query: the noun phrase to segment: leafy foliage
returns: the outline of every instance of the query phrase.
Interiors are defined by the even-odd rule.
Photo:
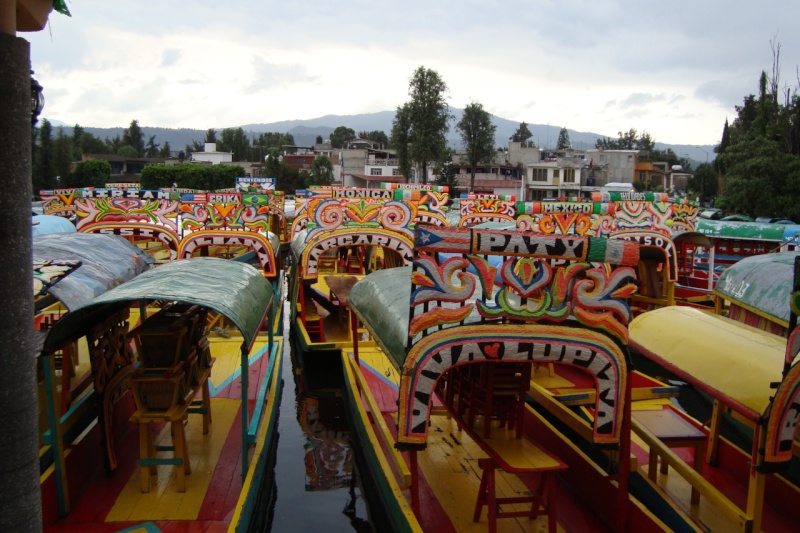
[[[758,81],[758,96],[751,94],[744,97],[742,106],[736,106],[737,116],[730,124],[726,121],[720,143],[715,149],[718,155],[714,165],[721,176],[723,188],[720,201],[729,210],[752,216],[767,216],[800,219],[800,204],[797,200],[800,189],[800,99],[797,86],[780,88],[779,71],[780,46],[772,43],[773,47],[773,64],[772,75],[762,72]]]
[[[312,164],[312,169],[310,175],[310,183],[307,185],[329,185],[333,183],[333,165],[330,159],[324,155],[320,155],[315,158]]]
[[[143,157],[145,153],[145,147],[144,134],[136,119],[131,121],[129,128],[123,130],[121,141],[122,146],[127,145],[131,146],[135,151],[135,157]],[[119,153],[118,151],[114,153]]]
[[[353,129],[342,126],[338,126],[330,135],[331,144],[333,148],[344,148],[347,141],[355,139],[355,133]]]
[[[514,133],[509,140],[513,142],[517,142],[526,143],[533,135],[528,126],[526,122],[522,121]]]
[[[460,134],[466,152],[465,157],[470,169],[470,192],[474,190],[474,182],[477,167],[481,162],[489,163],[493,160],[495,153],[494,143],[496,127],[492,122],[492,117],[480,103],[472,102],[466,106],[461,120],[457,123],[456,127]]]
[[[244,169],[237,165],[201,165],[189,163],[173,165],[158,164],[145,166],[142,170],[140,181],[142,189],[157,189],[163,187],[170,187],[175,183],[177,187],[201,190],[215,190],[235,187],[235,177],[245,175]]]
[[[409,144],[411,131],[410,116],[407,104],[398,107],[395,114],[395,118],[393,122],[390,143],[390,147],[396,150],[398,161],[398,169],[401,175],[411,178],[411,161]]]
[[[389,142],[388,138],[385,132],[377,130],[374,130],[369,132],[363,131],[358,133],[358,137],[363,139],[367,139],[379,143],[384,147],[388,146]]]
[[[112,169],[110,164],[107,160],[91,159],[92,160],[82,161],[76,164],[75,171],[67,176],[65,181],[64,186],[69,187],[93,187],[102,188],[110,181]]]
[[[449,193],[451,198],[457,197],[457,191],[459,187],[459,181],[457,177],[458,174],[457,169],[452,160],[452,156],[448,153],[444,159],[437,166],[435,170],[436,178],[434,181],[434,185],[449,186]]]
[[[557,142],[557,149],[561,150],[570,148],[571,144],[568,131],[566,127],[562,127],[560,130]]]
[[[421,167],[423,184],[427,182],[427,171],[430,164],[441,159],[447,150],[446,135],[449,130],[449,121],[452,116],[444,96],[448,89],[441,77],[436,71],[420,66],[413,74],[409,84],[409,101],[399,108],[393,123],[393,143],[398,150],[399,165],[406,176],[410,176],[411,160],[417,163]],[[398,149],[397,144],[403,144],[407,149]]]

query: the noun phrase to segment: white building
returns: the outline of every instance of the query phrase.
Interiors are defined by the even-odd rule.
[[[216,151],[216,143],[205,143],[203,152],[198,152],[192,153],[191,161],[196,162],[202,162],[214,164],[233,163],[233,152],[222,152]]]

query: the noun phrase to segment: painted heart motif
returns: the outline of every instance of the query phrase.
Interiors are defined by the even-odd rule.
[[[480,344],[480,348],[487,359],[498,359],[501,354],[501,344],[497,342],[493,343],[484,343]]]

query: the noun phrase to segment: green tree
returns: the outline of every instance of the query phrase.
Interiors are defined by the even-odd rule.
[[[687,188],[690,193],[689,197],[699,196],[701,200],[707,196],[714,196],[717,192],[717,176],[712,163],[701,163],[694,172],[693,176],[687,181]]]
[[[95,187],[102,188],[110,181],[112,169],[110,164],[107,160],[91,159],[90,160],[78,162],[75,167],[75,171],[67,176],[65,185],[68,187]]]
[[[56,136],[53,143],[53,153],[55,169],[55,175],[60,177],[62,185],[70,173],[73,161],[72,155],[73,147],[72,138],[64,133],[64,127],[59,127],[56,131]]]
[[[557,149],[564,150],[570,148],[571,144],[568,131],[566,127],[562,127],[560,130],[557,143]]]
[[[151,135],[148,139],[145,150],[145,157],[152,158],[158,157],[159,151],[159,144],[155,142],[155,135]]]
[[[725,170],[723,201],[727,209],[752,216],[774,216],[800,220],[800,205],[796,200],[800,191],[800,158],[783,150],[779,142],[760,135],[751,137],[745,136],[732,143],[728,150],[718,156]]]
[[[118,135],[112,138],[105,138],[104,142],[107,148],[107,153],[112,154],[116,154],[121,146],[123,146],[122,138]]]
[[[346,142],[355,139],[355,133],[352,128],[348,128],[344,126],[339,126],[332,132],[330,137],[332,148],[345,148]]]
[[[409,158],[419,165],[422,175],[422,183],[427,183],[427,174],[429,165],[433,162],[441,160],[447,149],[446,135],[449,130],[449,121],[452,116],[445,98],[445,94],[448,90],[447,86],[438,73],[434,70],[420,66],[413,74],[409,84],[409,92],[410,100],[405,104],[409,126]]]
[[[168,141],[164,143],[164,144],[158,152],[157,157],[164,158],[170,158],[171,148]]]
[[[216,143],[217,141],[217,133],[215,129],[211,128],[209,128],[206,133],[204,139],[204,143]]]
[[[313,160],[310,176],[312,186],[313,185],[329,185],[333,183],[333,165],[330,159],[324,155],[319,155]]]
[[[530,130],[526,122],[522,121],[519,126],[510,139],[510,141],[515,142],[526,143],[533,135]]]
[[[393,122],[389,146],[395,150],[398,160],[398,169],[401,175],[411,180],[411,160],[409,147],[411,127],[408,106],[405,104],[397,108]]]
[[[241,127],[236,128],[229,128],[223,129],[221,136],[222,140],[220,145],[218,146],[218,150],[232,152],[234,161],[243,161],[252,159],[252,150],[249,138]]]
[[[73,152],[72,156],[73,160],[80,160],[84,154],[104,154],[111,153],[106,143],[96,137],[92,134],[87,132],[79,125],[75,124],[72,132],[73,148]]]
[[[140,181],[142,189],[157,189],[163,187],[171,187],[173,183],[182,188],[211,191],[235,187],[235,177],[244,175],[244,168],[238,165],[200,165],[189,163],[183,163],[176,165],[157,164],[145,166],[142,170]]]
[[[137,120],[132,120],[129,127],[123,131],[121,142],[122,145],[128,145],[134,148],[136,152],[136,157],[143,157],[145,153],[145,145],[144,134],[139,125]]]
[[[119,147],[116,153],[118,155],[130,159],[139,157],[139,156],[135,148],[126,144]]]
[[[451,198],[456,197],[460,184],[459,184],[457,167],[453,164],[451,152],[449,150],[443,161],[440,162],[435,170],[436,176],[434,183],[436,185],[449,187],[449,194]]]
[[[389,142],[388,138],[385,132],[377,130],[374,130],[369,132],[363,131],[358,133],[358,137],[363,139],[367,139],[379,143],[384,147],[388,146]]]
[[[46,119],[42,119],[38,134],[38,144],[32,172],[33,191],[37,194],[40,189],[51,189],[57,186],[55,178],[57,174],[55,162],[52,124]]]
[[[474,181],[477,168],[480,163],[492,163],[495,153],[495,139],[496,127],[492,122],[492,115],[484,109],[483,104],[472,102],[465,107],[461,120],[457,123],[456,128],[459,132],[465,151],[465,158],[470,170],[470,183],[469,192],[474,191]]]

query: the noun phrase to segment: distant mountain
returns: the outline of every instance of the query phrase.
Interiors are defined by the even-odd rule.
[[[363,131],[382,131],[390,135],[395,111],[384,111],[374,113],[353,115],[327,115],[313,119],[291,120],[268,123],[254,123],[240,126],[252,139],[262,132],[275,132],[292,134],[297,146],[313,146],[318,135],[325,139],[339,126],[349,127],[357,133]],[[141,126],[146,139],[155,134],[155,143],[162,144],[168,141],[172,150],[181,150],[194,141],[203,142],[207,130],[177,129]],[[656,142],[656,148],[664,150],[670,148],[680,157],[685,157],[697,164],[714,159],[713,145],[702,145],[668,144]],[[531,140],[538,146],[545,148],[552,148],[556,145],[561,126],[542,124],[527,124],[532,136]],[[599,138],[607,137],[616,138],[616,135],[605,135],[568,129],[571,144],[575,149],[584,150],[593,148]],[[494,116],[493,121],[497,128],[495,142],[497,147],[507,146],[509,139],[519,126],[519,122]],[[461,148],[461,141],[455,126],[464,110],[451,108],[455,118],[451,125],[447,143],[454,148]],[[123,128],[103,128],[83,127],[86,131],[101,139],[112,138],[122,134]],[[64,123],[50,120],[56,126]],[[218,133],[224,128],[216,128]]]

